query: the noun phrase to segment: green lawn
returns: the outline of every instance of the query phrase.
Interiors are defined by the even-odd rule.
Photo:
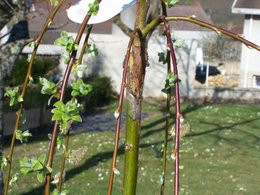
[[[181,153],[180,167],[181,179],[180,183],[181,189],[181,194],[204,195],[210,194],[219,195],[219,194],[228,195],[233,194],[238,195],[243,194],[258,195],[260,191],[260,173],[259,169],[260,165],[260,105],[228,105],[209,104],[205,105],[183,104],[182,111],[185,118],[190,124],[191,128],[191,132],[182,138],[180,147]],[[106,194],[106,190],[108,183],[108,178],[113,146],[114,133],[110,130],[105,132],[88,132],[72,135],[70,142],[71,148],[76,149],[83,146],[87,147],[87,151],[83,159],[76,165],[67,165],[65,186],[70,190],[70,194],[102,195]],[[161,159],[155,157],[154,153],[150,146],[154,145],[160,149],[163,142],[164,130],[164,119],[163,104],[156,102],[144,103],[144,112],[150,116],[143,121],[143,128],[141,133],[140,158],[138,184],[137,194],[144,195],[159,194],[160,186],[161,164]],[[15,150],[15,161],[14,165],[17,172],[18,162],[19,158],[25,156],[37,156],[47,151],[48,145],[48,140],[47,135],[41,134],[34,135],[37,140],[32,140],[28,143],[22,146],[17,146]],[[17,184],[13,186],[10,194],[41,194],[41,189],[35,174],[30,174],[25,176],[20,174]],[[121,194],[123,173],[123,165],[124,159],[123,154],[124,130],[122,130],[121,146],[119,150],[118,163],[118,168],[121,174],[115,177],[113,194]],[[166,194],[173,194],[173,162],[170,157],[170,153],[172,145],[172,138],[170,138],[169,146],[166,182]],[[59,159],[60,155],[57,151],[55,162],[55,167],[59,165]],[[112,114],[116,104],[106,107]],[[55,169],[54,174],[58,172]]]

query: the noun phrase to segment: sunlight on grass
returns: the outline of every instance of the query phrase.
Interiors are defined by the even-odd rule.
[[[227,195],[232,194],[259,194],[260,187],[259,186],[260,176],[259,171],[260,163],[260,151],[259,147],[260,141],[260,105],[219,105],[215,104],[205,105],[183,104],[182,111],[184,116],[191,126],[191,131],[181,141],[180,154],[181,194],[223,194]],[[71,151],[82,147],[86,147],[86,153],[81,161],[75,165],[67,164],[67,168],[65,178],[65,187],[69,189],[71,194],[106,194],[107,189],[110,165],[112,154],[114,135],[112,131],[98,132],[86,132],[73,135],[70,141]],[[160,185],[162,160],[160,156],[156,156],[152,149],[152,145],[160,150],[163,143],[163,138],[164,134],[163,129],[165,125],[163,109],[158,103],[144,103],[144,112],[148,113],[148,117],[143,121],[143,128],[141,134],[139,172],[137,194],[147,195],[154,194],[159,194]],[[37,141],[30,140],[28,144],[17,146],[15,150],[14,167],[13,173],[19,171],[18,166],[19,158],[26,156],[38,156],[47,152],[48,146],[48,136],[39,133]],[[11,194],[41,194],[41,189],[40,185],[37,181],[35,174],[24,175],[20,174],[18,182],[11,187]],[[122,192],[123,167],[124,159],[123,155],[124,129],[122,129],[117,168],[118,173],[115,177],[115,182],[113,194],[118,195]],[[173,194],[173,162],[170,156],[173,145],[171,137],[167,157],[166,194]],[[59,166],[61,154],[57,151],[54,168]],[[107,107],[113,114],[114,104]]]

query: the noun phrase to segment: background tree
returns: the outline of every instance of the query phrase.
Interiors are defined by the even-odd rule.
[[[25,0],[19,1],[15,0],[9,1],[11,0],[4,0],[0,2],[0,27],[1,31],[0,38],[0,44],[1,42],[0,48],[1,52],[0,53],[0,156],[2,156],[3,138],[3,102],[4,84],[4,80],[10,73],[13,67],[14,67],[15,61],[21,52],[22,49],[27,42],[28,34],[28,26],[27,22],[26,13],[29,9],[31,5],[32,1],[30,0]],[[0,194],[2,194],[3,177],[0,171]],[[21,29],[24,30],[22,34]],[[18,30],[20,33],[17,33]]]

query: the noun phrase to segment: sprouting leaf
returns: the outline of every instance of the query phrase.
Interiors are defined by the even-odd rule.
[[[113,171],[115,175],[120,175],[120,171],[118,169],[114,168]]]
[[[84,74],[85,69],[86,71],[87,65],[81,64],[79,65],[77,65],[73,66],[72,73],[76,75],[77,77],[82,78]]]
[[[72,90],[71,95],[74,96],[85,96],[90,92],[92,91],[92,86],[88,84],[85,84],[82,79],[78,79],[76,82],[72,83]]]
[[[35,41],[30,42],[27,46],[27,47],[34,48],[36,45]]]
[[[58,4],[58,0],[50,0],[50,2],[52,6],[56,6]]]
[[[93,16],[97,15],[97,14],[99,10],[99,2],[96,0],[92,3],[91,3],[88,5],[89,9],[88,14],[91,15],[95,15]]]
[[[15,131],[16,137],[16,139],[20,140],[21,143],[26,142],[27,142],[29,137],[33,135],[29,132],[29,130],[24,131],[18,130]]]
[[[52,121],[56,121],[60,124],[60,128],[62,133],[66,133],[70,127],[70,126],[73,121],[82,122],[82,120],[79,114],[79,110],[81,106],[81,105],[76,102],[74,102],[70,101],[65,104],[63,102],[59,101],[54,104],[55,109],[54,107],[51,112],[53,113],[52,120]]]
[[[32,57],[32,54],[29,54],[27,57],[27,62],[30,62]]]
[[[58,150],[62,149],[60,148],[65,149],[65,145],[63,143],[63,136],[59,135],[57,138],[57,140],[56,144],[57,150]]]
[[[91,44],[86,50],[86,51],[88,54],[92,54],[94,57],[97,56],[98,56],[98,50],[95,44]]]
[[[19,173],[16,173],[12,175],[10,180],[9,183],[10,187],[11,186],[15,184],[16,184],[16,183],[18,179]]]
[[[177,81],[180,82],[179,78],[178,80],[174,73],[170,73],[168,74],[167,74],[165,82],[165,86],[163,90],[162,88],[162,92],[166,93],[170,93],[170,91],[175,85],[175,84]]]
[[[185,40],[181,40],[177,39],[178,40],[173,40],[173,45],[177,47],[181,47],[183,45],[184,41]]]
[[[53,176],[53,179],[51,183],[56,185],[57,184],[59,183],[60,177],[60,172],[59,172]]]
[[[166,64],[167,62],[166,56],[164,52],[159,52],[158,54],[159,60],[157,61],[162,62],[164,63],[162,64]]]
[[[53,95],[57,93],[57,85],[54,83],[50,81],[49,81],[45,78],[39,77],[39,81],[42,86],[41,93],[44,94]]]
[[[116,109],[114,113],[114,116],[116,120],[117,120],[120,115],[120,113],[118,109]]]
[[[44,174],[43,172],[39,172],[38,174],[37,172],[37,179],[41,184],[43,182]]]
[[[66,49],[69,53],[73,51],[78,49],[78,45],[74,42],[74,40],[73,36],[69,36],[67,32],[66,31],[62,31],[60,37],[55,40],[54,43],[55,45],[64,46],[66,47]]]
[[[59,192],[60,191],[56,188],[55,188],[52,193],[52,195],[68,195],[69,194],[69,190],[64,189],[63,191]]]
[[[167,0],[167,5],[169,8],[174,7],[178,2],[179,4],[179,0]]]
[[[0,170],[3,170],[5,166],[6,168],[8,161],[6,157],[4,156],[0,156]]]
[[[5,97],[9,97],[10,98],[10,102],[9,105],[11,106],[15,105],[19,102],[23,102],[23,98],[20,94],[19,96],[19,87],[17,87],[11,88],[7,87],[4,95]]]

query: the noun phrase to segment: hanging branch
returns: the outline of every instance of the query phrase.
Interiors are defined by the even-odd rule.
[[[65,165],[67,157],[69,145],[70,129],[69,129],[67,133],[65,135],[65,148],[64,150],[61,164],[60,173],[58,184],[58,190],[61,194],[63,182],[63,178],[65,167]],[[82,64],[83,57],[85,52],[88,47],[88,42],[89,36],[91,32],[92,28],[92,24],[89,29],[88,27],[86,35],[82,48],[78,61],[78,64]],[[72,102],[75,102],[75,97],[73,97]]]
[[[63,79],[64,77],[62,84],[60,92],[60,97],[59,101],[63,102],[64,100],[66,90],[68,82],[72,68],[74,64],[76,58],[77,50],[73,50],[70,56],[69,65],[68,63]],[[50,146],[48,154],[48,158],[47,165],[48,166],[51,168],[52,168],[55,148],[57,137],[59,131],[58,129],[59,125],[57,121],[56,121],[53,128]],[[74,44],[76,44],[78,45],[80,41],[91,15],[86,15],[81,25],[75,40]],[[50,193],[51,173],[47,173],[46,175],[45,190],[45,195],[49,195]]]
[[[64,0],[61,0],[54,9],[50,16],[46,21],[40,33],[34,42],[33,46],[34,46],[31,58],[29,63],[22,90],[21,95],[22,99],[23,98],[26,92],[28,84],[29,81],[31,76],[31,72],[32,66],[36,56],[38,47],[49,25],[52,23],[54,18],[56,14],[60,8]],[[20,105],[19,109],[17,113],[17,116],[13,133],[11,141],[10,148],[7,158],[8,165],[7,166],[7,173],[5,181],[5,185],[4,194],[7,195],[8,193],[9,183],[11,174],[12,164],[12,159],[14,148],[16,136],[16,134],[15,132],[18,128],[22,113],[23,107],[23,102],[21,102]]]
[[[210,29],[214,31],[219,35],[225,35],[241,42],[247,46],[247,47],[256,49],[256,50],[260,51],[260,46],[257,45],[252,42],[249,41],[242,37],[241,35],[233,33],[229,31],[211,24],[195,19],[195,16],[169,16],[165,18],[168,21],[184,21],[192,23],[200,26],[206,28]],[[142,29],[142,35],[145,37],[151,30],[152,29],[159,25],[162,22],[161,17],[156,18],[149,23],[146,27]]]
[[[164,24],[165,29],[167,38],[167,49],[170,50],[172,63],[173,65],[173,70],[175,77],[175,83],[174,87],[175,97],[175,129],[174,148],[174,155],[171,155],[175,157],[174,166],[174,190],[174,194],[177,195],[179,194],[179,149],[180,129],[180,120],[181,116],[180,105],[179,84],[179,80],[178,71],[175,53],[172,41],[171,36],[170,28],[168,22],[164,16],[161,17],[161,18]]]
[[[115,142],[114,146],[113,155],[110,172],[110,178],[109,180],[108,193],[106,194],[111,195],[112,193],[113,183],[114,175],[117,169],[116,168],[116,164],[117,154],[119,142],[120,129],[122,114],[122,106],[123,102],[124,92],[126,86],[127,68],[129,63],[129,59],[131,54],[131,49],[136,32],[137,31],[134,31],[131,36],[127,49],[127,53],[126,54],[123,69],[123,74],[121,84],[119,99],[118,106],[117,110],[115,111],[116,121],[116,127],[114,141]]]
[[[165,132],[163,148],[163,157],[162,168],[161,183],[160,194],[163,195],[164,195],[165,187],[166,174],[167,156],[168,137],[169,131],[170,110],[170,109],[171,91],[167,93],[166,104],[166,109],[165,126]],[[167,64],[167,75],[169,75],[171,71],[171,67],[170,52],[171,51],[167,50],[166,58]],[[166,5],[162,2],[161,1],[162,11],[162,12],[165,17],[167,16],[167,12]]]

